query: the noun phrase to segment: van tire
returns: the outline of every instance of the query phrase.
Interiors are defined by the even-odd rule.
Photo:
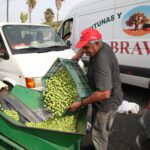
[[[8,86],[8,90],[11,91],[14,86],[10,83],[6,81],[2,81]]]

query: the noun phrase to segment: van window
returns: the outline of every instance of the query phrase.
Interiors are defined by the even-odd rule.
[[[6,59],[5,56],[7,53],[7,51],[3,40],[1,34],[0,37],[0,58],[2,58]]]
[[[42,26],[24,25],[7,25],[3,27],[3,30],[10,47],[12,54],[29,53],[41,52],[59,50],[63,50],[65,46],[66,49],[66,44],[57,34],[53,29],[47,26]]]
[[[69,38],[70,38],[72,32],[73,20],[74,19],[68,19],[70,20],[66,20],[62,26],[62,27],[59,32],[59,34],[65,41]]]

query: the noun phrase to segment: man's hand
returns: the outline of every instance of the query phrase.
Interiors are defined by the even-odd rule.
[[[0,82],[0,91],[3,87],[4,88],[8,90],[8,86],[4,83],[1,81]]]
[[[79,61],[85,52],[84,49],[81,48],[80,51],[79,49],[75,56],[72,57],[72,61],[73,60]]]
[[[79,108],[80,108],[81,104],[81,102],[74,102],[76,103],[71,104],[69,108],[69,111],[74,112]]]

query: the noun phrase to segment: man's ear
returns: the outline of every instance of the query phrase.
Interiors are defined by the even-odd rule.
[[[97,43],[101,49],[102,46],[102,42],[97,42]]]

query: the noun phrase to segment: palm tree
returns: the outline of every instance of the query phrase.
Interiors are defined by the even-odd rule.
[[[46,22],[45,23],[50,25],[51,24],[53,23],[54,16],[54,12],[51,10],[53,9],[47,8],[45,12],[44,13],[45,20]]]
[[[22,12],[21,11],[20,18],[21,22],[24,23],[28,20],[28,13]]]
[[[59,15],[59,11],[62,5],[62,2],[65,0],[55,0],[55,2],[57,10],[57,23],[58,21]]]
[[[33,10],[35,6],[37,1],[35,0],[27,0],[26,4],[28,5],[29,17],[29,23],[31,23],[31,16],[32,10]]]

